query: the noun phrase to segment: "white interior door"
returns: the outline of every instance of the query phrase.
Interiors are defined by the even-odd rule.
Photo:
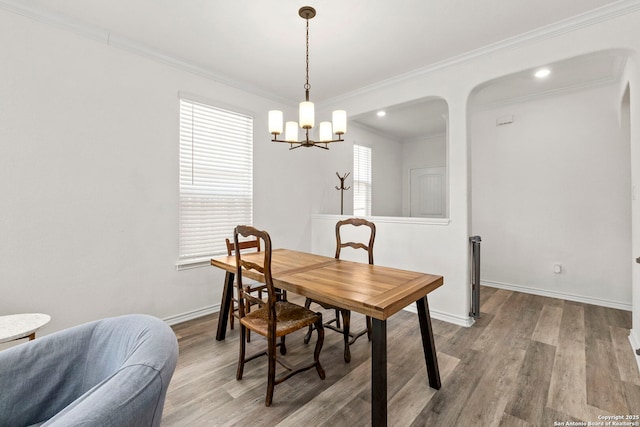
[[[410,217],[418,217],[447,218],[446,167],[432,167],[430,168],[419,168],[410,170]]]

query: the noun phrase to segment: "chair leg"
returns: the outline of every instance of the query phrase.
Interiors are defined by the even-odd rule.
[[[235,304],[232,298],[231,302],[231,306],[229,312],[229,317],[230,329],[233,330],[234,328],[234,318],[235,320],[234,311]]]
[[[344,358],[345,362],[349,363],[351,359],[349,342],[350,340],[350,310],[340,310],[342,315],[343,321],[343,327],[344,349]]]
[[[307,334],[305,335],[304,339],[304,343],[307,344],[308,344],[311,338],[313,327],[312,325],[309,325]],[[312,300],[310,298],[306,298],[305,301],[305,308],[309,309]]]
[[[286,336],[282,335],[280,341],[281,343],[280,348],[280,352],[282,355],[286,355],[286,351],[285,338]]]
[[[308,328],[307,334],[305,335],[304,339],[304,343],[307,344],[308,344],[311,338],[312,332],[314,327],[310,325]]]
[[[245,311],[247,314],[250,313],[250,308],[251,306],[248,300],[245,300]],[[247,331],[246,341],[249,342],[251,341],[251,332],[252,331],[248,330]]]
[[[317,332],[317,340],[314,352],[314,359],[317,372],[320,378],[324,380],[326,376],[325,372],[320,363],[319,358],[320,353],[323,345],[324,339],[324,329],[321,315],[315,323],[315,328]]]
[[[271,335],[268,339],[268,348],[267,352],[268,362],[268,379],[267,392],[265,402],[265,406],[270,406],[272,402],[273,398],[275,383],[276,359],[276,342],[275,344],[276,337]]]
[[[341,328],[340,317],[340,311],[339,309],[335,309],[336,326],[339,330]]]
[[[246,327],[240,323],[240,345],[238,365],[237,370],[236,377],[237,381],[242,379],[245,360],[246,341],[245,340]]]

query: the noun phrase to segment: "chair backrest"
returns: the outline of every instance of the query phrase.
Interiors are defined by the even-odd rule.
[[[260,239],[256,238],[256,239],[245,241],[240,241],[237,247],[241,250],[256,248],[259,253],[261,250]],[[236,246],[235,242],[230,241],[227,237],[225,240],[228,253],[228,256],[233,256]]]
[[[250,270],[254,270],[260,273],[264,276],[264,280],[268,293],[269,318],[273,315],[275,321],[275,303],[279,296],[274,289],[271,272],[271,257],[272,249],[270,236],[267,232],[256,229],[255,227],[239,225],[234,229],[234,244],[236,248],[242,248],[239,236],[246,237],[254,237],[258,240],[262,240],[264,244],[262,262],[252,262],[242,258],[248,254],[243,254],[241,250],[235,250],[236,264],[236,276],[239,299],[238,306],[238,310],[240,318],[244,317],[244,300],[247,299],[257,302],[256,298],[245,292],[243,284],[243,271]]]
[[[336,225],[336,249],[335,258],[338,259],[340,258],[341,249],[345,247],[350,247],[356,249],[365,249],[368,253],[369,264],[374,264],[373,255],[373,249],[375,238],[376,228],[374,223],[364,219],[358,218],[349,218],[349,219],[338,221]],[[357,227],[365,225],[370,228],[370,235],[368,244],[349,242],[343,243],[341,237],[341,227],[345,225],[351,225]]]

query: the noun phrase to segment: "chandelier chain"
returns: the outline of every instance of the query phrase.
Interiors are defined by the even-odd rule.
[[[309,100],[308,97],[308,92],[310,88],[309,79],[309,20],[307,17],[306,22],[306,82],[304,86],[304,87],[307,92],[307,101]]]

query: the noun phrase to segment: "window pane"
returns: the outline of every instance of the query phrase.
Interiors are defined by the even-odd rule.
[[[179,239],[179,263],[205,259],[213,255],[226,253],[225,238],[231,237],[235,226],[241,224],[252,225],[252,169],[253,121],[252,117],[181,98],[180,106]]]
[[[354,193],[353,214],[363,216],[371,216],[371,148],[354,144],[354,151],[353,155],[354,159]]]

